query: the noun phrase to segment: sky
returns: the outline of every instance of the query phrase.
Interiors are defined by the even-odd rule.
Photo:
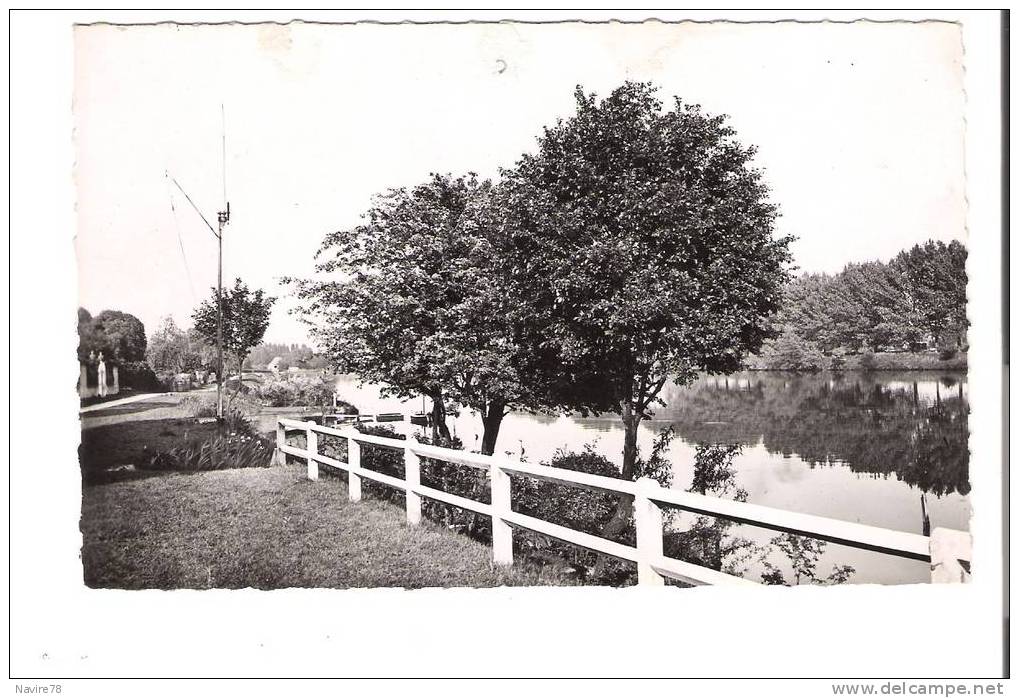
[[[800,271],[838,272],[846,263],[890,258],[902,249],[929,239],[966,241],[965,206],[963,51],[959,26],[947,23],[541,24],[96,26],[75,27],[74,126],[79,304],[94,313],[113,308],[139,316],[150,334],[167,314],[183,327],[216,282],[216,239],[166,175],[174,177],[213,225],[226,195],[232,214],[224,236],[224,284],[238,277],[279,297],[265,340],[291,343],[308,339],[279,278],[311,276],[316,251],[326,233],[356,225],[377,193],[422,181],[433,171],[493,176],[534,148],[542,127],[573,114],[575,86],[603,96],[627,79],[655,82],[666,105],[676,95],[714,114],[727,114],[740,142],[757,146],[756,160],[781,212],[776,233],[794,235],[793,258]]]

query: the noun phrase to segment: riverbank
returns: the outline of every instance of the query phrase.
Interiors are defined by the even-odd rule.
[[[967,353],[960,352],[947,359],[942,359],[938,352],[877,352],[870,354],[843,355],[841,367],[834,370],[845,371],[964,371],[968,369]],[[767,357],[751,356],[747,359],[745,369],[751,371],[783,371],[788,369],[771,365]],[[832,357],[824,357],[829,363],[822,369],[833,370],[829,362]]]

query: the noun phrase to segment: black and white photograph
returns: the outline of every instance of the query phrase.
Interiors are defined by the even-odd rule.
[[[81,498],[58,563],[78,598],[146,612],[160,604],[271,605],[285,615],[288,598],[341,609],[382,597],[416,605],[470,599],[471,609],[541,598],[547,609],[529,630],[579,647],[553,608],[640,605],[679,619],[690,605],[734,598],[727,621],[767,636],[769,624],[735,608],[787,608],[791,626],[825,607],[878,598],[890,627],[936,647],[903,671],[957,674],[942,658],[958,656],[964,675],[1001,675],[1002,656],[966,656],[963,624],[986,620],[945,604],[1000,603],[1002,570],[1002,404],[986,389],[1000,370],[1002,314],[986,303],[992,275],[1003,270],[997,207],[977,226],[971,209],[985,210],[974,181],[1000,186],[998,165],[972,153],[974,60],[966,22],[943,18],[782,21],[660,19],[535,22],[505,14],[492,21],[199,21],[92,17],[63,28],[71,91],[67,93],[69,229],[47,234],[73,266],[46,324],[59,325],[51,363],[33,363],[60,395],[31,419],[61,419],[72,442],[33,463]],[[543,659],[540,666],[401,665],[382,675],[557,675]],[[913,596],[941,600],[941,637],[893,615]],[[560,676],[647,675],[649,668],[599,667],[588,660],[560,665]],[[802,666],[805,675],[884,676],[876,664]],[[659,664],[656,675],[744,676],[739,668]],[[280,675],[379,675],[379,669],[293,665]],[[342,629],[385,644],[382,617],[360,617]],[[453,648],[465,630],[422,625],[421,635]],[[64,676],[91,673],[83,644],[77,664],[64,657]],[[860,640],[880,655],[882,622]],[[168,654],[161,674],[188,675]],[[641,646],[641,632],[603,642]],[[769,664],[782,676],[798,675],[791,664]]]

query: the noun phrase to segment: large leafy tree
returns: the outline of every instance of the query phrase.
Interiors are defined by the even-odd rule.
[[[651,85],[627,82],[602,100],[576,89],[577,114],[544,130],[535,153],[525,155],[505,177],[507,214],[498,257],[512,280],[513,314],[528,317],[528,343],[545,375],[540,378],[550,404],[580,411],[612,411],[620,414],[625,432],[621,475],[627,479],[637,476],[637,435],[640,422],[649,417],[666,382],[689,383],[699,371],[730,372],[739,368],[745,353],[757,350],[770,332],[768,318],[776,310],[786,278],[789,239],[772,235],[776,212],[760,174],[751,164],[754,149],[740,145],[724,117],[708,115],[676,98],[671,110],[664,110]],[[610,536],[623,531],[632,512],[632,501],[623,500],[604,532]]]
[[[919,322],[925,331],[937,339],[946,331],[963,333],[968,325],[966,314],[967,286],[966,257],[968,252],[958,240],[947,244],[941,242],[929,241],[901,253],[889,264],[902,278],[905,294],[910,308],[919,318]]]
[[[328,235],[319,251],[318,278],[294,281],[314,337],[340,370],[358,375],[362,380],[381,384],[385,393],[405,399],[422,393],[432,400],[433,437],[450,438],[446,422],[446,403],[466,406],[480,413],[484,428],[481,451],[492,454],[503,417],[509,411],[535,402],[525,377],[527,356],[519,343],[520,329],[511,322],[522,317],[508,314],[508,300],[496,263],[492,237],[499,221],[496,196],[491,183],[473,176],[457,177],[436,174],[420,186],[391,190],[376,200],[360,226]]]
[[[144,325],[137,317],[125,312],[114,310],[105,310],[94,317],[90,316],[87,310],[79,307],[78,318],[79,342],[79,359],[84,360],[91,353],[97,354],[102,351],[105,359],[118,363],[134,362],[144,360],[147,343]]]
[[[252,290],[238,277],[232,288],[224,288],[222,294],[223,351],[235,360],[240,378],[242,373],[243,363],[251,349],[261,342],[268,327],[272,307],[276,299],[266,295],[262,289]],[[203,301],[193,313],[194,330],[211,346],[215,348],[217,341],[217,291],[213,287],[210,297]]]
[[[198,366],[207,370],[216,370],[217,367],[218,355],[214,337],[211,341],[193,326],[186,330],[187,341],[191,351],[197,356]]]
[[[203,364],[200,352],[200,346],[194,346],[187,333],[179,328],[171,316],[165,316],[159,326],[149,339],[147,351],[148,362],[155,371],[163,372],[179,373],[194,370]]]
[[[900,278],[885,264],[877,262],[847,265],[823,294],[826,299],[826,312],[824,321],[831,339],[829,350],[839,345],[852,351],[889,346],[914,345],[919,341],[914,315],[906,304]]]
[[[94,357],[101,351],[108,355],[111,348],[106,337],[95,329],[92,316],[87,309],[79,306],[77,327],[79,339],[79,343],[77,352],[79,361],[83,362],[87,360],[91,353]]]

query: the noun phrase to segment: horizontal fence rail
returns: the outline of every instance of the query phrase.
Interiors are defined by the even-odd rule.
[[[664,508],[672,508],[772,530],[819,539],[851,547],[931,563],[933,581],[969,581],[970,538],[967,532],[936,528],[931,537],[666,488],[649,478],[630,481],[525,462],[501,456],[491,456],[422,444],[412,438],[398,439],[361,433],[351,426],[327,427],[313,422],[279,418],[277,424],[277,463],[284,464],[287,455],[306,460],[308,479],[317,480],[319,465],[348,472],[348,498],[360,502],[363,477],[400,490],[406,493],[406,513],[409,524],[421,522],[421,498],[428,498],[491,517],[493,557],[497,564],[509,565],[513,563],[512,528],[521,528],[547,535],[587,549],[637,564],[639,585],[662,585],[666,577],[697,585],[755,585],[759,583],[663,555]],[[511,476],[523,476],[605,493],[633,497],[636,534],[636,547],[613,541],[511,510]],[[420,484],[420,458],[427,458],[481,469],[490,475],[491,505]],[[403,452],[405,469],[404,480],[361,467],[361,450],[363,445]],[[349,461],[343,462],[319,453],[318,435],[347,439]],[[288,430],[306,433],[307,446],[304,450],[285,443]]]

